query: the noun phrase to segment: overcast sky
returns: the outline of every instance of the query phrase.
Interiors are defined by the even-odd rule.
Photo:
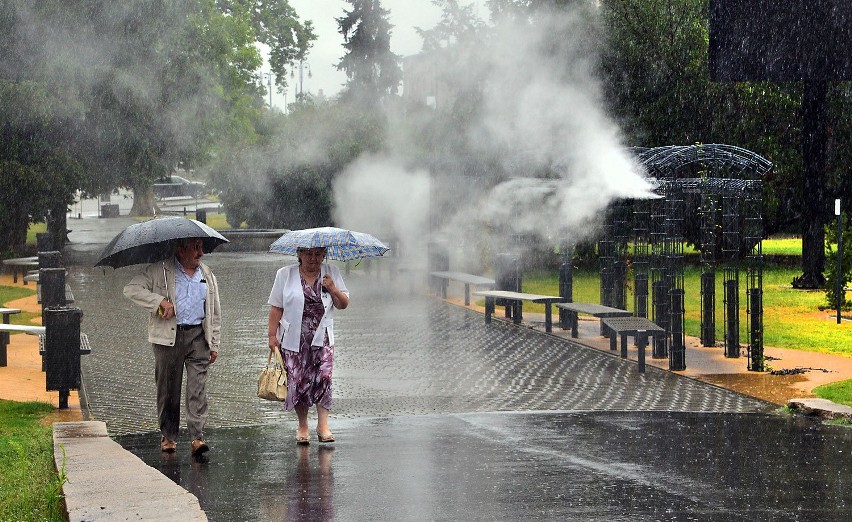
[[[316,39],[307,60],[311,73],[308,78],[307,67],[303,70],[303,86],[305,91],[316,95],[321,89],[326,96],[333,96],[339,92],[346,80],[346,76],[335,67],[344,53],[342,36],[339,32],[335,19],[343,15],[344,9],[351,8],[351,4],[343,0],[289,0],[290,5],[296,10],[301,20],[311,20],[315,26]],[[413,28],[420,27],[426,29],[433,27],[440,20],[440,9],[432,4],[431,0],[382,0],[382,7],[390,11],[390,21],[393,25],[391,41],[392,51],[401,57],[418,53],[422,46],[422,41]],[[297,69],[294,79],[288,80],[289,85],[286,102],[291,103],[298,88],[299,74]],[[284,105],[284,96],[273,92],[273,104],[281,109]]]

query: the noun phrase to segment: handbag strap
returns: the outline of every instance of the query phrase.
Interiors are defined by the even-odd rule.
[[[284,362],[279,350],[271,350],[268,357],[267,366],[268,367],[271,365],[273,357],[275,358],[275,366],[279,367],[283,369],[284,367]]]

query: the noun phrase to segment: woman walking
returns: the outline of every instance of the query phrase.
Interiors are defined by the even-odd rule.
[[[268,302],[271,306],[268,324],[269,351],[280,350],[283,358],[288,379],[288,394],[284,405],[287,411],[296,410],[298,421],[296,440],[298,444],[309,444],[308,414],[310,406],[316,406],[318,420],[316,430],[319,442],[334,442],[335,438],[328,426],[328,417],[332,404],[332,376],[334,352],[333,313],[335,309],[345,309],[349,303],[349,294],[338,268],[324,263],[326,248],[297,249],[298,264],[284,267],[277,271]]]

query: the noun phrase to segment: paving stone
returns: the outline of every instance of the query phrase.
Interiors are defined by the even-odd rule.
[[[351,307],[335,314],[336,349],[333,416],[344,418],[495,411],[585,410],[758,412],[774,409],[773,405],[717,387],[649,367],[645,374],[637,373],[633,364],[564,339],[498,321],[486,326],[482,315],[424,295],[393,286],[390,280],[356,269],[345,280],[352,293]],[[122,296],[122,287],[139,268],[110,269],[71,267],[67,278],[84,313],[82,331],[88,334],[93,352],[83,358],[84,396],[93,419],[105,421],[113,435],[157,431],[152,352],[147,339],[145,314]],[[215,428],[268,424],[292,419],[279,404],[256,399],[256,376],[266,360],[267,297],[276,270],[293,259],[267,254],[218,253],[204,257],[218,277],[223,314],[223,343],[218,361],[210,369],[208,427]]]

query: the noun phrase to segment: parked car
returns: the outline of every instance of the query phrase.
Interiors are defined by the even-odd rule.
[[[177,197],[201,197],[207,193],[207,189],[206,184],[202,182],[192,181],[177,175],[170,175],[172,176],[156,179],[153,185],[153,191],[156,198]]]

